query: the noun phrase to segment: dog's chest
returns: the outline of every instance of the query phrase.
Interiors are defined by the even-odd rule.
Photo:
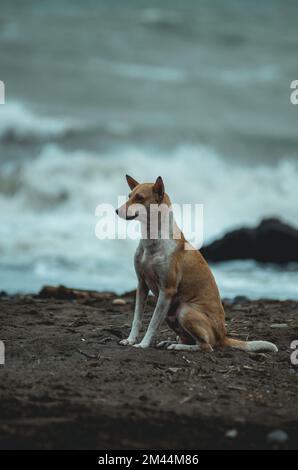
[[[164,284],[167,278],[169,271],[171,262],[171,258],[175,249],[175,245],[173,241],[167,240],[161,240],[156,245],[145,247],[140,254],[138,262],[138,270],[145,281],[147,285],[154,294],[158,295],[160,289]]]

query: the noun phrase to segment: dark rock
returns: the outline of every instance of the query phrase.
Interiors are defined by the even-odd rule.
[[[58,286],[43,286],[39,293],[38,292],[38,297],[43,299],[52,298],[64,300],[86,300],[88,301],[112,299],[114,295],[112,292],[100,292],[88,290],[80,289],[76,289],[68,288],[62,285]]]
[[[239,295],[234,298],[232,303],[235,304],[240,304],[244,303],[249,302],[249,298],[245,296],[241,295]]]
[[[209,261],[217,261],[240,260],[252,259],[259,262],[270,263],[281,263],[298,262],[298,230],[283,222],[277,219],[264,219],[255,229],[243,228],[229,232],[222,238],[202,248],[200,253]]]

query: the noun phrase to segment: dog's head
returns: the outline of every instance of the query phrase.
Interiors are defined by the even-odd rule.
[[[116,210],[116,213],[122,218],[128,220],[135,220],[133,219],[141,220],[146,217],[151,205],[159,205],[163,203],[168,204],[168,198],[165,192],[164,184],[160,175],[154,183],[146,183],[140,184],[135,179],[128,175],[126,175],[127,182],[131,190],[128,201]]]

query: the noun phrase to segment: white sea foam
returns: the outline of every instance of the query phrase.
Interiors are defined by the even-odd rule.
[[[71,119],[63,118],[53,118],[36,114],[22,103],[18,102],[6,102],[5,106],[0,107],[0,140],[7,139],[16,141],[31,140],[43,140],[49,138],[58,138],[69,132],[79,129],[80,125]]]
[[[169,10],[170,9],[163,10],[155,8],[149,8],[141,11],[140,16],[141,23],[151,26],[161,26],[174,27],[178,25],[182,22],[182,18],[177,11]]]
[[[100,59],[98,58],[92,61],[93,66],[97,66],[101,73],[111,72],[125,78],[158,82],[180,82],[184,81],[187,75],[185,71],[182,69],[171,67],[153,65],[137,63],[115,61]]]
[[[136,285],[132,260],[136,242],[129,240],[97,240],[94,231],[97,220],[94,215],[96,206],[101,203],[111,203],[116,207],[118,195],[127,194],[128,190],[124,175],[128,173],[141,182],[152,181],[159,175],[163,176],[167,190],[174,203],[204,203],[204,219],[205,239],[209,240],[236,225],[254,225],[263,217],[270,215],[278,216],[297,226],[298,171],[294,163],[285,160],[276,167],[257,166],[244,168],[226,162],[208,148],[187,146],[181,147],[171,154],[151,154],[133,147],[125,148],[119,153],[99,155],[80,150],[66,153],[61,147],[47,144],[37,159],[24,161],[15,169],[10,169],[7,178],[18,179],[17,190],[11,195],[0,191],[0,249],[2,266],[15,272],[15,281],[11,289],[18,289],[17,276],[28,271],[32,289],[46,282],[60,282],[123,291]],[[218,266],[215,271],[223,294],[246,293],[251,296],[297,297],[297,272],[294,268],[286,274],[249,264],[233,265]],[[2,276],[2,289],[9,281],[9,276]]]

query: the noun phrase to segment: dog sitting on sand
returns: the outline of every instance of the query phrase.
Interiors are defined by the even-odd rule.
[[[130,334],[127,339],[121,340],[120,345],[132,345],[139,348],[148,348],[161,323],[165,320],[177,335],[178,341],[162,341],[158,346],[173,350],[191,351],[204,350],[211,350],[217,346],[223,347],[227,346],[252,352],[265,351],[278,352],[277,346],[267,341],[244,341],[228,338],[225,323],[225,314],[216,283],[209,266],[198,250],[189,244],[173,219],[173,215],[170,198],[165,192],[164,184],[162,178],[158,177],[155,183],[139,183],[127,174],[126,179],[131,190],[128,201],[115,211],[120,217],[127,220],[138,220],[141,224],[142,236],[135,255],[135,268],[138,280],[134,317]],[[141,342],[137,342],[141,327],[146,300],[150,290],[157,298],[157,303],[146,333]],[[154,236],[150,236],[156,227],[152,227],[152,207],[161,213],[161,218],[167,217],[172,220],[172,227],[165,237],[160,228],[159,223]]]

